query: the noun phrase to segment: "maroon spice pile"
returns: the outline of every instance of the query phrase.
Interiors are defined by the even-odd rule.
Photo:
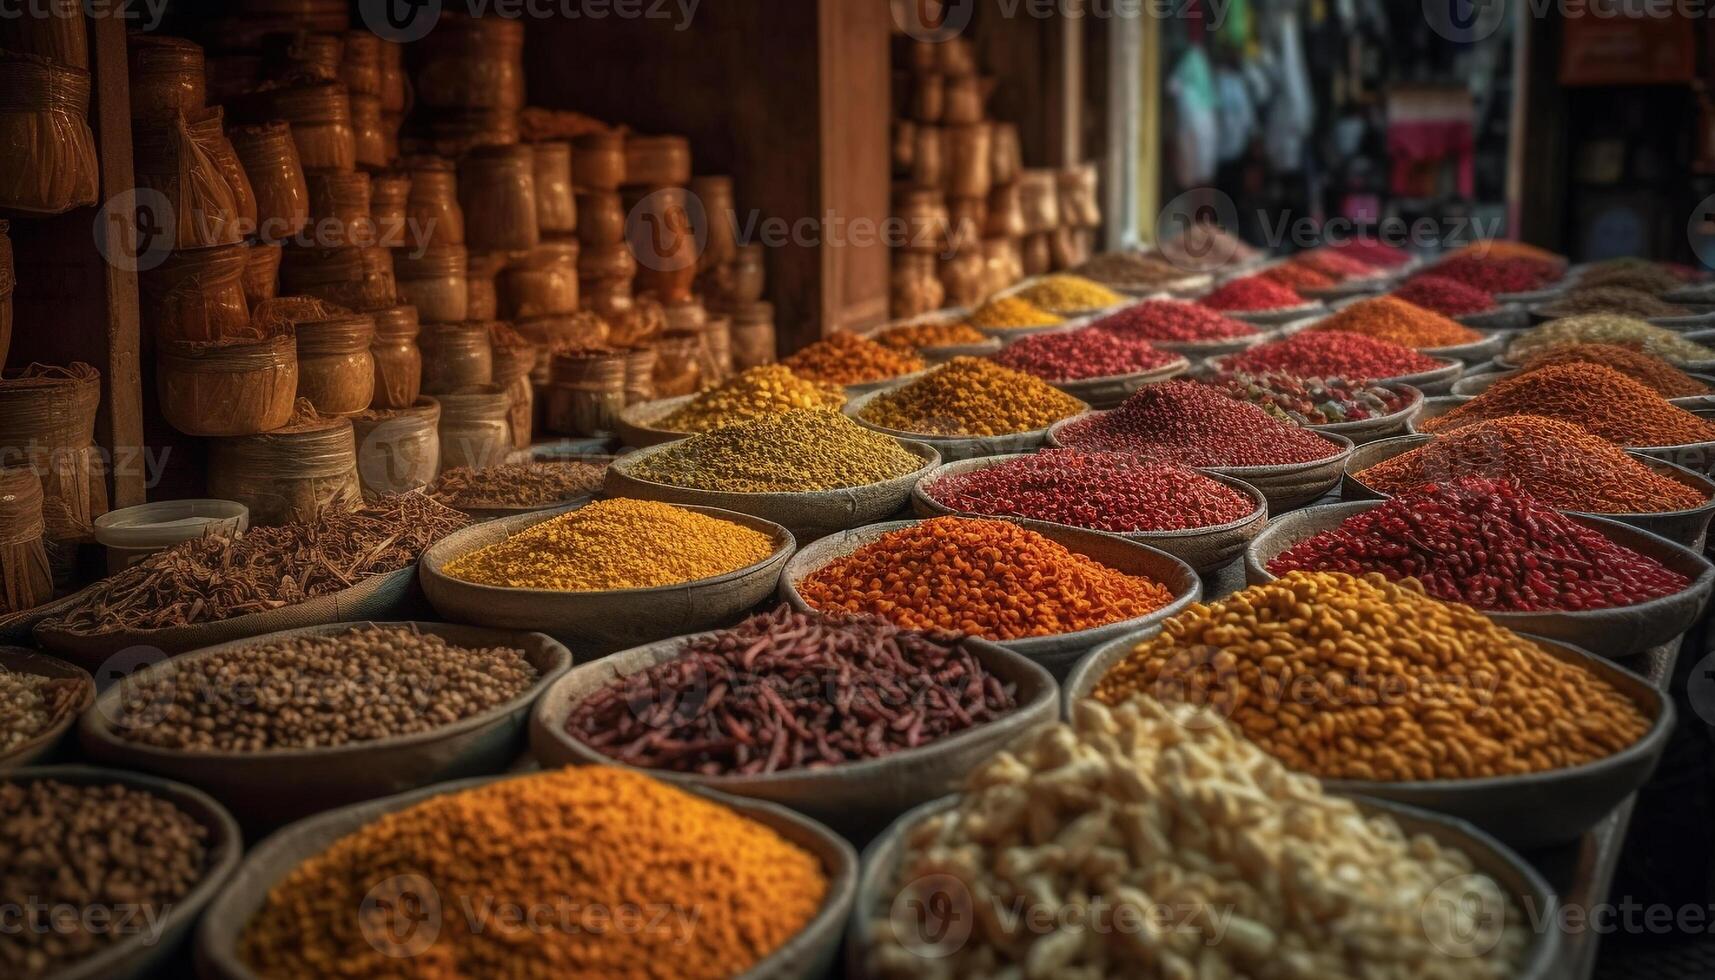
[[[1219,526],[1243,519],[1255,511],[1254,500],[1226,485],[1186,467],[1116,452],[1087,452],[1059,449],[1021,457],[971,471],[945,476],[924,488],[930,499],[954,511],[989,516],[1013,516],[1116,533],[1170,531]]]
[[[1399,247],[1368,236],[1328,242],[1323,248],[1354,258],[1377,269],[1386,269],[1397,268],[1410,261],[1411,255]]]
[[[1070,423],[1056,434],[1062,446],[1087,450],[1132,452],[1196,467],[1226,467],[1297,464],[1326,459],[1339,453],[1337,446],[1309,431],[1277,420],[1255,405],[1239,402],[1206,385],[1188,381],[1173,381],[1144,387],[1116,409]]]
[[[1160,368],[1181,358],[1177,355],[1158,349],[1145,340],[1105,331],[1083,329],[1069,332],[1036,334],[1018,339],[992,358],[1001,365],[1053,382],[1128,375]]]
[[[1221,365],[1224,371],[1278,372],[1301,377],[1327,378],[1336,377],[1369,381],[1408,376],[1441,368],[1445,364],[1436,358],[1391,342],[1343,331],[1306,331],[1229,356]]]
[[[1377,268],[1354,257],[1326,247],[1321,247],[1295,255],[1290,261],[1302,267],[1311,269],[1337,282],[1343,282],[1355,279],[1366,279],[1377,275]]]
[[[568,717],[566,732],[604,755],[633,766],[715,776],[826,768],[919,747],[1003,716],[1017,707],[1015,687],[990,674],[957,634],[906,631],[878,617],[795,612],[784,606],[689,644],[676,658],[619,680],[576,705]]]
[[[1294,308],[1306,305],[1308,301],[1289,286],[1265,277],[1249,276],[1230,281],[1201,298],[1199,302],[1212,309],[1238,311],[1259,311]]]
[[[1339,571],[1356,575],[1375,571],[1392,580],[1416,577],[1429,595],[1491,611],[1571,611],[1631,605],[1677,593],[1688,586],[1690,580],[1653,559],[1622,546],[1564,516],[1510,482],[1467,477],[1450,483],[1429,484],[1396,496],[1292,547],[1268,563],[1268,571],[1276,576],[1299,570]]]
[[[1416,278],[1429,275],[1451,279],[1493,295],[1536,291],[1558,281],[1564,273],[1556,262],[1524,256],[1489,256],[1477,254],[1463,254],[1444,259]]]
[[[1148,300],[1130,306],[1093,322],[1089,328],[1153,342],[1171,342],[1190,343],[1221,340],[1252,336],[1258,331],[1253,326],[1194,303],[1171,300]]]
[[[1458,280],[1435,274],[1425,274],[1413,278],[1389,295],[1426,309],[1451,317],[1493,310],[1497,305],[1489,293]]]

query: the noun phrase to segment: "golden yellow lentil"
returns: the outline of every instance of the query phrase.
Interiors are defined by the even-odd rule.
[[[967,316],[966,324],[977,328],[996,329],[1009,329],[1056,325],[1065,322],[1063,317],[1039,307],[1020,297],[1011,296],[990,300]]]
[[[873,424],[898,431],[947,436],[993,436],[1038,430],[1083,411],[1084,404],[1032,375],[1006,368],[986,359],[958,357],[910,384],[882,392],[863,408],[859,417]]]
[[[1070,274],[1058,274],[1045,277],[1013,294],[1036,306],[1057,314],[1076,313],[1111,307],[1124,303],[1124,296],[1086,277]]]
[[[846,401],[842,386],[810,381],[798,376],[785,366],[776,364],[755,367],[745,371],[723,384],[705,391],[684,406],[652,423],[655,428],[686,433],[705,432],[740,421],[789,410],[817,408],[839,410]]]

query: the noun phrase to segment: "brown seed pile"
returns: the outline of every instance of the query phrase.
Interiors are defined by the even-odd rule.
[[[418,493],[385,496],[353,512],[324,514],[319,520],[251,529],[241,536],[206,538],[179,544],[101,581],[73,607],[41,624],[45,628],[85,634],[162,629],[215,621],[278,609],[347,589],[372,576],[393,572],[411,565],[432,542],[471,524],[466,516]]]
[[[118,942],[147,931],[191,891],[205,873],[207,829],[164,798],[118,785],[73,785],[51,780],[0,783],[0,904],[22,911],[0,935],[0,976],[23,979],[49,976]]]
[[[79,710],[85,685],[78,679],[46,676],[7,669],[0,665],[0,755],[5,753],[42,733],[57,723],[72,711]]]
[[[606,470],[605,464],[577,461],[555,461],[511,464],[476,470],[466,467],[457,467],[444,471],[426,490],[427,495],[453,508],[544,506],[593,494],[601,488]]]
[[[859,412],[860,419],[896,431],[946,436],[994,436],[1043,429],[1084,409],[1082,403],[1034,376],[979,358],[957,357],[914,382],[880,393]]]
[[[397,627],[365,627],[334,636],[302,636],[173,662],[170,670],[146,671],[127,681],[114,730],[126,740],[166,749],[196,752],[249,752],[332,747],[430,731],[473,717],[517,697],[540,677],[522,651],[504,647],[464,648],[437,636]]]

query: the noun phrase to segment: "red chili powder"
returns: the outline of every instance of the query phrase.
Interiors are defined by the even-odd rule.
[[[1286,286],[1294,290],[1326,288],[1335,284],[1337,279],[1318,270],[1309,265],[1290,260],[1259,271],[1256,276]]]
[[[1439,275],[1426,274],[1413,278],[1390,294],[1396,298],[1450,317],[1493,310],[1497,305],[1488,293],[1459,281]]]
[[[1526,257],[1496,257],[1491,255],[1465,254],[1445,259],[1437,263],[1426,273],[1458,281],[1491,294],[1519,293],[1539,290],[1559,280],[1563,274],[1561,267],[1554,262]]]
[[[1219,310],[1248,311],[1286,309],[1306,305],[1306,300],[1290,287],[1258,276],[1249,276],[1230,281],[1201,298],[1199,302],[1208,307]]]
[[[1368,237],[1360,237],[1329,242],[1324,248],[1356,259],[1375,268],[1398,268],[1410,261],[1411,255],[1399,247]]]
[[[1440,360],[1397,344],[1357,334],[1329,331],[1306,331],[1229,356],[1223,363],[1223,370],[1253,372],[1275,371],[1302,377],[1336,377],[1368,381],[1400,377],[1435,370],[1444,366]]]
[[[1343,282],[1353,279],[1366,279],[1376,275],[1376,269],[1354,257],[1323,247],[1296,255],[1290,262],[1314,271],[1337,282]]]
[[[1197,467],[1225,467],[1296,464],[1326,459],[1340,452],[1335,445],[1306,429],[1277,420],[1257,406],[1230,398],[1211,387],[1186,380],[1144,386],[1116,409],[1067,424],[1056,436],[1063,446],[1087,450],[1130,452]]]

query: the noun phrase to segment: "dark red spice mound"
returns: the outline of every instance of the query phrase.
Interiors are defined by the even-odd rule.
[[[1518,293],[1539,290],[1559,280],[1564,272],[1558,264],[1550,261],[1522,256],[1504,257],[1464,254],[1444,259],[1419,276],[1432,275],[1455,280],[1490,294]]]
[[[1188,381],[1174,381],[1143,387],[1118,408],[1067,424],[1056,436],[1065,447],[1089,450],[1131,452],[1196,467],[1228,467],[1306,463],[1333,457],[1340,451],[1332,443],[1305,429],[1279,421],[1257,406],[1233,400],[1212,387]]]
[[[1301,377],[1337,377],[1366,381],[1400,377],[1435,370],[1444,366],[1440,360],[1397,344],[1358,334],[1334,331],[1307,331],[1232,355],[1223,362],[1223,371],[1278,372]]]
[[[1691,584],[1687,577],[1562,515],[1508,481],[1466,478],[1448,483],[1424,485],[1343,521],[1337,528],[1313,536],[1271,560],[1266,568],[1276,576],[1299,570],[1347,572],[1356,575],[1377,571],[1392,581],[1415,576],[1429,595],[1491,611],[1570,611],[1631,605],[1674,594]]]
[[[1376,269],[1354,257],[1324,247],[1301,253],[1293,257],[1292,263],[1311,269],[1337,282],[1342,282],[1353,279],[1364,279],[1376,276]]]
[[[1391,293],[1393,297],[1450,317],[1492,310],[1497,305],[1487,292],[1454,279],[1432,274],[1415,277]]]
[[[1146,300],[1094,321],[1089,328],[1154,342],[1177,342],[1188,343],[1229,339],[1254,335],[1257,331],[1253,326],[1194,303],[1171,300]]]
[[[925,489],[930,498],[954,511],[989,516],[1014,516],[1110,532],[1169,531],[1225,525],[1251,515],[1255,505],[1249,497],[1193,469],[1122,453],[1052,449],[963,473],[941,477]]]
[[[1285,309],[1306,305],[1307,301],[1289,286],[1257,276],[1250,276],[1229,281],[1201,298],[1199,302],[1208,307],[1219,310],[1250,311]]]
[[[1411,255],[1403,249],[1371,237],[1359,237],[1330,242],[1323,247],[1358,260],[1375,268],[1397,268],[1410,261]]]
[[[1159,368],[1180,359],[1179,355],[1160,350],[1143,339],[1088,328],[1067,332],[1034,334],[1014,341],[991,358],[1000,364],[1052,382],[1127,375]]]

